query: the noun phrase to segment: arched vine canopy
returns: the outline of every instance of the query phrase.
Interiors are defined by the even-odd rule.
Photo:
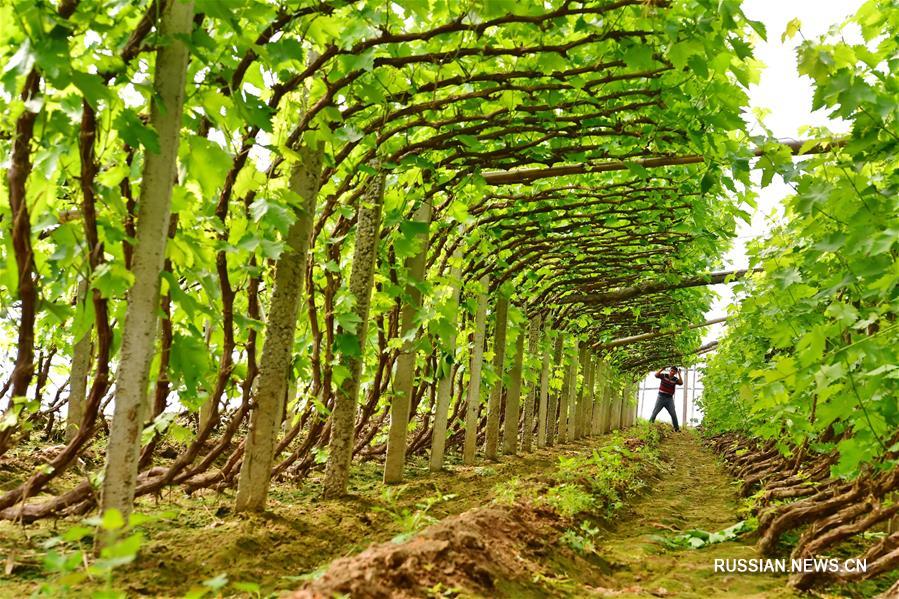
[[[449,366],[467,377],[468,333],[478,328],[478,294],[509,298],[510,346],[538,316],[567,361],[577,360],[573,340],[600,353],[611,372],[630,374],[696,350],[701,332],[684,325],[698,323],[713,297],[707,287],[751,198],[749,164],[761,141],[748,138],[742,113],[757,70],[750,45],[765,29],[743,15],[736,0],[583,0],[450,2],[442,0],[277,2],[198,0],[185,27],[165,29],[166,12],[189,3],[64,0],[58,3],[12,0],[1,5],[0,141],[4,162],[0,293],[7,402],[0,451],[64,401],[63,392],[90,383],[85,415],[66,449],[26,485],[0,498],[0,510],[9,509],[63,470],[95,431],[94,417],[115,409],[132,422],[148,402],[137,494],[171,484],[233,483],[244,450],[229,445],[244,423],[279,408],[260,408],[252,393],[286,396],[290,427],[274,453],[293,452],[272,471],[304,471],[326,458],[331,411],[349,380],[363,387],[354,454],[382,452],[394,365],[404,354],[413,359],[412,415],[419,418],[411,451],[426,443],[437,382]],[[145,183],[153,161],[177,153],[163,249],[141,252],[142,225],[150,227],[150,198],[168,189],[163,177]],[[378,205],[383,180],[383,199],[370,301],[353,289],[365,211]],[[157,437],[167,431],[190,448],[163,476],[149,471]],[[308,261],[299,267],[285,257],[305,252],[296,233],[309,192],[316,197]],[[299,300],[296,334],[278,294],[277,277],[293,269],[307,272],[286,295]],[[515,368],[512,349],[483,370],[488,387]],[[287,388],[265,382],[283,378],[281,358],[266,358],[264,343],[286,338]],[[139,266],[159,255],[162,289],[149,288]],[[166,88],[180,48],[186,48],[183,90]],[[612,339],[656,332],[665,333],[622,349],[601,349]],[[539,352],[529,347],[525,378],[539,380]],[[59,500],[65,506],[90,501],[85,485]],[[201,413],[197,432],[176,419],[184,411]],[[214,475],[203,474],[227,448],[233,457]],[[461,401],[457,401],[449,432],[461,434]],[[169,135],[163,124],[184,102],[180,120]],[[416,255],[425,252],[422,276],[410,275]],[[222,437],[212,452],[204,444],[214,428]],[[458,319],[453,289],[461,284],[463,308]],[[127,425],[112,422],[110,448]],[[563,387],[562,368],[551,375],[554,390]]]
[[[192,37],[180,174],[173,207],[178,217],[169,251],[177,368],[198,378],[212,365],[194,355],[207,321],[212,321],[214,346],[223,330],[219,276],[239,291],[279,255],[291,215],[286,168],[301,137],[322,141],[326,155],[310,292],[328,275],[340,277],[350,254],[356,203],[377,159],[388,173],[382,252],[405,253],[413,230],[406,219],[420,201],[434,204],[433,268],[445,265],[453,249],[462,248],[469,276],[491,273],[495,285],[507,285],[525,308],[556,311],[562,327],[585,331],[595,342],[696,321],[706,307],[708,292],[692,289],[649,295],[614,305],[596,304],[590,294],[712,270],[733,232],[738,203],[719,193],[733,182],[716,161],[745,146],[740,115],[755,68],[746,36],[751,27],[734,2],[629,2],[478,3],[421,2],[201,3]],[[74,288],[87,269],[78,192],[78,136],[82,99],[97,113],[97,225],[104,263],[91,282],[113,301],[130,285],[126,253],[142,147],[152,149],[157,138],[141,118],[149,100],[154,31],[134,43],[153,6],[80,2],[66,18],[53,13],[52,6],[30,3],[6,7],[4,48],[20,48],[4,74],[6,132],[26,105],[18,98],[32,66],[43,73],[32,179],[28,187],[39,301],[47,308],[35,326],[46,337],[70,315]],[[645,168],[640,160],[699,154],[707,164]],[[652,349],[664,353],[695,343],[695,334],[665,336]],[[6,270],[6,314],[15,316],[16,269]],[[238,329],[249,330],[244,296],[237,291],[235,311]],[[587,167],[585,173],[555,176],[537,170],[572,165]],[[591,174],[589,166],[624,160],[624,170]],[[224,253],[227,271],[215,274],[216,253]]]

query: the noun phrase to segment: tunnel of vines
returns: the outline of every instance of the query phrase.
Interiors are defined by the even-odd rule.
[[[0,353],[0,519],[39,531],[51,522],[89,522],[66,540],[86,566],[63,566],[97,583],[90,559],[112,559],[125,543],[113,532],[138,530],[155,497],[215,498],[233,520],[282,506],[285,489],[314,489],[314,501],[339,502],[364,491],[357,481],[374,466],[378,494],[424,478],[500,464],[575,443],[661,433],[636,418],[636,381],[663,365],[704,363],[703,424],[694,439],[739,481],[750,543],[761,556],[813,557],[833,552],[867,559],[866,571],[792,572],[789,585],[889,593],[899,562],[899,206],[897,192],[899,8],[893,0],[871,0],[823,37],[800,41],[797,72],[814,84],[814,107],[851,125],[845,136],[811,127],[802,141],[749,132],[747,90],[765,66],[752,56],[755,41],[779,34],[744,16],[738,0],[395,0],[6,0],[0,3],[0,157]],[[728,270],[724,260],[740,220],[750,219],[759,185],[779,179],[791,187],[780,223],[749,245],[749,269]],[[721,340],[702,345],[705,315],[722,283],[736,293]],[[137,541],[122,564],[141,561]],[[802,35],[798,21],[783,35]]]

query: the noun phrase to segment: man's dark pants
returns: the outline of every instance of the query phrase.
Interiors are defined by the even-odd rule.
[[[670,415],[675,431],[679,431],[678,419],[676,414],[673,396],[669,394],[659,393],[658,397],[649,422],[654,422],[658,414],[663,408],[667,410]]]

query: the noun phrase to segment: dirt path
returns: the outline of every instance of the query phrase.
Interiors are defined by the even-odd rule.
[[[786,574],[731,574],[714,572],[715,559],[757,558],[751,538],[710,544],[698,549],[674,541],[689,531],[719,532],[741,521],[735,483],[693,433],[673,434],[630,455],[623,447],[639,448],[650,429],[635,430],[624,440],[608,436],[594,440],[595,447],[607,446],[611,451],[603,455],[551,469],[543,485],[532,486],[519,500],[475,508],[442,521],[401,543],[375,544],[360,554],[333,562],[324,575],[302,587],[291,599],[321,599],[340,594],[360,599],[413,598],[429,596],[454,597],[566,598],[571,597],[647,597],[771,599],[798,597],[786,589]],[[545,498],[571,487],[572,480],[604,500],[587,510],[572,510],[572,516],[550,509]],[[607,484],[617,486],[618,476],[631,482],[625,489],[644,489],[638,495],[624,490],[614,500],[624,504],[605,521],[602,515],[610,506]],[[627,471],[615,465],[617,455],[639,466]]]
[[[657,540],[659,536],[675,536],[677,531],[696,529],[713,532],[722,530],[740,521],[739,505],[733,480],[718,464],[714,455],[701,446],[697,435],[689,432],[670,436],[664,443],[663,450],[669,468],[648,492],[632,501],[626,511],[620,515],[613,530],[603,533],[597,540],[599,554],[611,563],[617,588],[606,590],[618,597],[666,596],[684,598],[730,597],[737,598],[781,598],[798,596],[785,590],[786,576],[771,574],[738,574],[714,573],[714,558],[749,558],[758,557],[750,540],[739,540],[711,545],[698,549],[679,548],[667,549]]]
[[[577,529],[583,518],[564,519],[540,502],[549,485],[558,485],[559,459],[591,455],[595,447],[613,442],[611,435],[470,468],[454,465],[451,472],[434,475],[419,460],[410,465],[407,485],[385,489],[381,484],[378,464],[362,464],[353,471],[353,497],[338,501],[321,501],[315,478],[301,485],[279,484],[274,487],[269,512],[262,516],[236,517],[230,512],[231,496],[206,493],[187,499],[170,492],[157,503],[143,506],[157,512],[173,510],[178,516],[151,526],[139,561],[122,571],[115,582],[131,595],[178,597],[208,578],[225,575],[231,581],[252,581],[266,594],[300,587],[308,574],[343,556],[355,556],[371,545],[367,565],[363,554],[359,572],[389,563],[391,574],[408,572],[410,579],[394,581],[411,596],[474,597],[698,597],[767,598],[796,597],[783,589],[786,576],[713,573],[714,558],[755,557],[751,541],[726,542],[699,549],[665,549],[657,537],[694,529],[719,532],[740,520],[734,483],[692,433],[668,436],[655,450],[667,458],[660,478],[654,465],[645,467],[643,480],[650,486],[639,495],[622,495],[624,506],[594,538],[596,554],[576,554],[560,540],[565,532]],[[0,547],[14,551],[14,573],[0,577],[0,597],[28,595],[41,577],[38,545],[57,532],[43,526],[37,529],[0,528]],[[491,503],[504,488],[518,482],[524,504]],[[452,590],[457,579],[463,589],[480,567],[489,580],[472,594]],[[424,590],[414,580],[422,571],[431,572],[439,564],[442,582]],[[360,597],[400,596],[365,584]],[[409,538],[435,520],[441,522],[408,542]],[[581,469],[574,471],[593,480]]]

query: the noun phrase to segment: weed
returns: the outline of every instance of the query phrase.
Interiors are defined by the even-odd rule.
[[[257,598],[261,597],[261,588],[257,583],[249,582],[234,582],[229,584],[229,580],[226,574],[222,573],[215,577],[203,581],[200,586],[193,587],[184,595],[184,599],[202,599],[210,593],[221,596],[226,588],[230,588],[246,596]]]
[[[573,580],[565,576],[548,576],[540,572],[535,572],[530,580],[535,584],[553,589],[567,596],[571,595],[576,588],[576,585]]]
[[[490,466],[475,467],[474,474],[479,477],[492,477],[496,476],[497,472],[495,468]]]
[[[447,599],[459,596],[462,590],[456,587],[445,586],[442,582],[438,582],[430,588],[426,589],[427,597],[432,598],[445,598]]]
[[[299,582],[304,583],[316,580],[322,577],[327,571],[330,565],[328,562],[311,571],[306,573],[294,576],[281,576],[281,579],[290,582]]]
[[[712,532],[696,529],[675,535],[655,535],[651,538],[668,549],[677,549],[688,548],[697,549],[710,545],[734,540],[744,533],[754,528],[752,523],[744,520],[718,532]]]
[[[101,582],[103,588],[92,593],[92,597],[124,597],[125,593],[113,587],[114,574],[117,569],[134,561],[145,540],[144,534],[135,528],[161,517],[151,517],[137,513],[132,514],[127,522],[117,509],[109,509],[100,517],[87,518],[81,524],[71,527],[61,534],[48,539],[42,546],[47,551],[43,559],[43,567],[49,578],[35,591],[35,596],[68,597],[78,585],[87,580]],[[98,540],[102,542],[98,557],[94,558],[92,548]]]
[[[407,506],[401,506],[398,501],[401,495],[407,490],[406,486],[394,488],[386,488],[382,493],[382,498],[387,507],[375,507],[374,510],[387,513],[401,532],[392,539],[395,543],[402,543],[423,528],[437,521],[437,519],[429,515],[428,511],[436,505],[455,498],[456,494],[443,494],[438,488],[435,494],[415,504],[413,509]]]
[[[568,483],[564,483],[558,486],[551,487],[546,494],[545,501],[559,513],[566,517],[572,517],[580,513],[588,511],[594,507],[596,502],[593,496],[587,491],[580,486]]]
[[[619,434],[614,435],[612,442],[594,450],[589,457],[563,457],[559,459],[559,479],[586,489],[593,498],[593,503],[600,508],[605,516],[609,517],[623,505],[622,496],[623,492],[634,492],[645,486],[645,482],[637,475],[647,463],[659,464],[655,449],[660,438],[658,431],[653,428],[643,428],[636,431],[636,436],[626,439]],[[568,496],[555,498],[556,503],[563,502],[562,513],[571,512],[576,506],[572,504],[573,498],[571,491],[556,491],[556,493]],[[628,448],[628,443],[633,445],[634,449]]]
[[[520,479],[515,477],[507,481],[501,482],[493,486],[491,493],[494,497],[493,501],[500,504],[510,504],[515,502],[521,493],[522,487]]]
[[[584,556],[592,554],[596,552],[596,546],[593,540],[600,530],[590,526],[589,522],[583,521],[578,529],[567,529],[560,540],[578,553]]]

